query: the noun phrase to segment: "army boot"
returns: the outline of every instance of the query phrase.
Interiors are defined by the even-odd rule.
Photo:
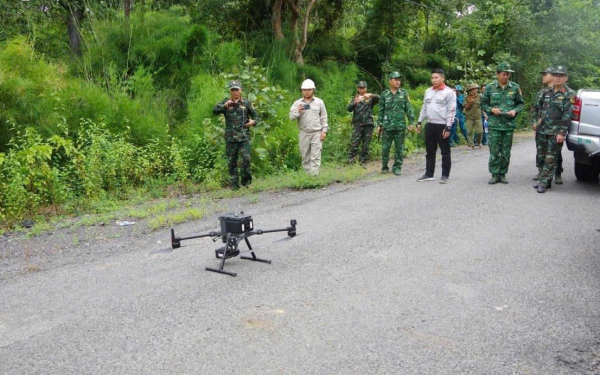
[[[499,182],[504,184],[508,184],[509,183],[505,175],[500,175],[499,178]]]
[[[554,178],[554,182],[557,184],[562,184],[563,182],[561,174],[556,174]]]
[[[493,174],[491,179],[488,182],[488,184],[495,184],[501,181],[500,180],[500,179],[498,175],[494,174]]]

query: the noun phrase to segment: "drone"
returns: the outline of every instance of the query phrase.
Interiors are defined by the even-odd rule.
[[[206,267],[205,270],[237,277],[237,273],[231,272],[224,270],[225,260],[240,255],[239,246],[243,239],[247,246],[251,256],[240,256],[240,258],[253,261],[271,264],[271,260],[261,259],[256,256],[248,238],[254,235],[261,235],[267,233],[282,232],[287,231],[287,236],[281,240],[286,240],[294,238],[297,234],[296,229],[297,221],[292,219],[289,226],[285,228],[268,230],[254,229],[252,217],[242,211],[238,214],[231,213],[222,215],[218,217],[221,229],[220,231],[213,231],[203,234],[186,237],[177,237],[173,228],[171,230],[171,245],[173,249],[181,248],[181,241],[206,237],[211,237],[216,242],[220,236],[222,243],[227,245],[215,250],[216,258],[221,260],[220,267],[216,268]]]

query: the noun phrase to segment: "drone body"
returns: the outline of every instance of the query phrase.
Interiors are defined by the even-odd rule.
[[[206,267],[205,270],[229,275],[236,277],[236,273],[225,271],[224,266],[225,260],[240,255],[239,244],[243,239],[250,250],[251,257],[242,256],[239,258],[271,264],[270,260],[257,258],[249,242],[248,237],[255,235],[261,235],[265,233],[280,232],[287,231],[288,237],[292,238],[296,236],[296,227],[297,223],[294,219],[290,221],[290,226],[286,228],[267,230],[254,229],[253,220],[251,216],[243,213],[243,211],[238,214],[227,214],[219,216],[220,225],[221,229],[220,232],[213,231],[209,233],[180,238],[175,236],[174,229],[171,229],[171,244],[173,249],[179,248],[183,240],[206,237],[212,237],[215,241],[220,237],[225,246],[215,250],[216,259],[221,259],[221,263],[219,269]]]

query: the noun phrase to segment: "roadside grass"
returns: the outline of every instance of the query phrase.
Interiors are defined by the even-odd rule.
[[[12,228],[0,227],[0,235],[6,231],[16,232],[28,237],[34,237],[44,233],[63,228],[75,228],[102,225],[114,225],[120,220],[133,221],[145,220],[148,228],[153,231],[176,224],[199,219],[222,208],[224,199],[244,197],[251,203],[257,203],[261,200],[259,193],[289,189],[295,190],[318,189],[337,183],[348,183],[359,180],[381,180],[389,177],[365,169],[357,165],[344,166],[332,165],[323,167],[319,176],[311,176],[302,171],[293,171],[261,178],[256,178],[250,186],[236,191],[218,186],[213,182],[206,184],[194,184],[190,183],[171,185],[157,183],[150,189],[141,189],[129,192],[127,198],[111,197],[87,201],[71,202],[58,209],[59,215],[40,215],[35,218],[35,225],[28,230],[18,225]],[[79,238],[73,240],[73,245],[78,245]]]

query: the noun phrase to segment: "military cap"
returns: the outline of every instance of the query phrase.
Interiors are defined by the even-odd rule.
[[[544,75],[545,74],[552,74],[553,72],[553,68],[551,67],[547,67],[549,68],[544,69],[546,70],[540,71],[540,74]]]
[[[472,83],[466,86],[466,90],[467,92],[471,90],[472,89],[478,89],[479,87],[479,85],[475,83]]]
[[[559,65],[554,68],[552,74],[555,75],[568,75],[568,74],[567,70],[565,66]]]
[[[455,86],[455,90],[460,91],[462,91],[463,88],[462,87],[460,84],[458,84]]]
[[[389,79],[400,78],[402,77],[400,73],[398,71],[395,71],[391,72],[388,76]]]
[[[228,83],[228,88],[229,90],[236,89],[242,89],[242,85],[240,81],[238,80],[233,80]]]
[[[496,71],[499,72],[509,72],[511,73],[515,71],[513,70],[511,70],[511,68],[510,64],[506,62],[501,62],[503,63],[499,63]]]
[[[359,80],[356,86],[359,87],[367,87],[367,85],[366,81],[361,80],[360,82]]]

